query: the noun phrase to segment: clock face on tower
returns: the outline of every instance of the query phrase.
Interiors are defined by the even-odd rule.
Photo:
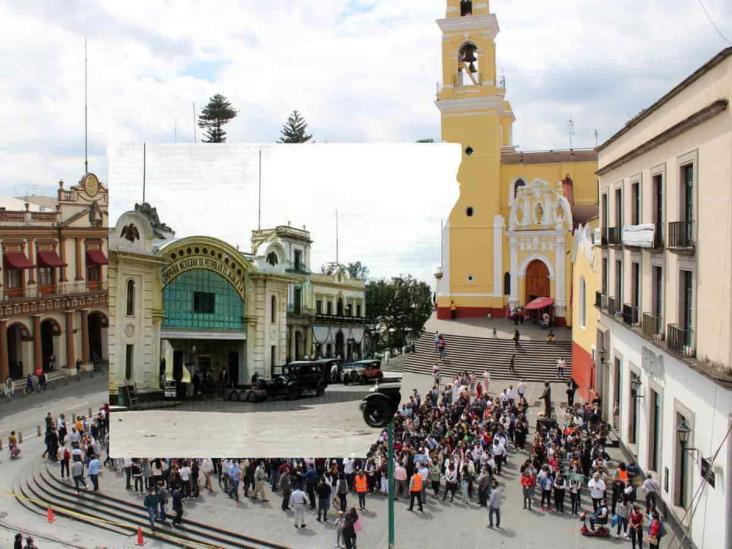
[[[99,182],[97,177],[93,174],[87,174],[84,181],[84,189],[87,195],[93,197],[97,194],[99,187]]]

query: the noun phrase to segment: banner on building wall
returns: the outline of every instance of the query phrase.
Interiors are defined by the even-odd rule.
[[[622,241],[624,245],[641,247],[642,248],[652,248],[654,240],[655,226],[652,224],[642,224],[640,225],[624,226],[622,230]]]
[[[218,273],[229,281],[240,296],[244,299],[245,295],[245,287],[243,278],[236,272],[234,263],[227,264],[212,257],[206,256],[183,256],[182,258],[175,261],[164,268],[161,275],[162,282],[165,286],[182,273],[193,270],[204,269]]]

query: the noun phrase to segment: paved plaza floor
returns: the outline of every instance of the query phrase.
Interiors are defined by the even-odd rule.
[[[519,325],[515,325],[513,321],[503,318],[490,318],[486,317],[476,318],[462,318],[451,320],[439,320],[434,313],[426,322],[424,329],[425,333],[424,337],[428,337],[436,331],[445,334],[489,338],[493,337],[493,331],[495,327],[497,338],[508,339],[513,337],[514,331],[518,328],[523,338],[534,339],[544,341],[548,332],[544,329],[528,320]],[[554,332],[556,341],[571,341],[571,330],[567,328],[554,328]]]
[[[332,457],[363,456],[378,436],[378,431],[370,428],[363,421],[359,404],[371,386],[332,384],[321,397],[305,397],[295,400],[274,399],[259,403],[235,402],[217,400],[185,402],[173,408],[158,410],[112,412],[110,428],[110,443],[113,456],[128,457],[162,455],[185,457],[215,456],[224,457],[252,456],[273,457],[326,456]]]

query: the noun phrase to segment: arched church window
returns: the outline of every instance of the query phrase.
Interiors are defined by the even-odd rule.
[[[477,47],[473,44],[468,42],[462,45],[458,53],[459,61],[459,85],[478,85],[480,82],[478,67],[478,62]]]
[[[266,262],[275,267],[278,263],[278,257],[276,253],[277,252],[272,251],[267,254],[266,258]]]
[[[132,280],[128,280],[126,287],[126,315],[131,316],[135,314],[135,282]]]
[[[460,14],[461,16],[472,15],[472,0],[461,0],[460,5]]]
[[[526,185],[525,181],[523,179],[519,178],[519,179],[515,181],[513,191],[513,197],[515,201],[515,197],[516,198],[518,191],[520,187],[525,187]]]
[[[505,272],[504,274],[503,285],[504,295],[510,295],[511,291],[511,276],[509,272]]]

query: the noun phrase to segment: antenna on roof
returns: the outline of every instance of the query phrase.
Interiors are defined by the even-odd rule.
[[[258,230],[261,230],[261,175],[262,153],[261,149],[259,150],[258,159],[259,166],[258,171]]]
[[[568,122],[569,134],[569,147],[571,151],[573,148],[574,125],[574,121],[571,115]]]
[[[143,143],[143,186],[142,201],[143,205],[145,203],[146,183],[146,143]]]
[[[84,136],[85,170],[85,174],[88,174],[88,89],[87,80],[88,82],[87,71],[88,62],[87,55],[87,39],[85,35],[84,48]]]

